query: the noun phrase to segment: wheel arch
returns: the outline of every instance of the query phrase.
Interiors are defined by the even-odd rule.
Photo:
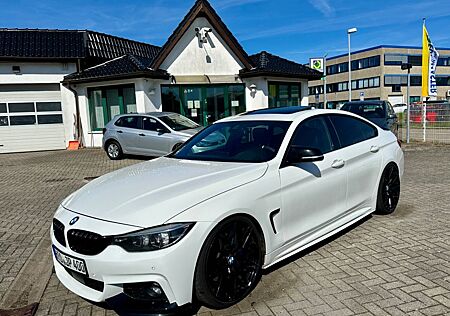
[[[121,147],[123,149],[120,143],[117,139],[113,137],[109,137],[104,143],[104,148],[102,149],[106,150],[108,145],[112,142],[114,142],[118,143]]]
[[[192,302],[196,301],[195,280],[199,263],[201,253],[205,244],[206,239],[208,238],[217,226],[224,222],[236,217],[243,217],[249,219],[255,226],[258,230],[261,236],[262,246],[261,250],[263,251],[263,258],[267,252],[266,243],[266,239],[263,228],[256,218],[250,214],[243,212],[236,212],[231,214],[228,214],[215,223],[215,225],[212,225],[206,235],[206,237],[203,241],[195,263],[195,269],[192,278]],[[264,259],[263,260],[263,266],[264,264]]]

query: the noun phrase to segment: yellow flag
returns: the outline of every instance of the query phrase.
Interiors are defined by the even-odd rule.
[[[426,28],[425,23],[423,24],[422,49],[422,97],[428,97],[428,82],[429,59],[428,38],[428,34]]]
[[[437,96],[436,69],[439,54],[433,45],[430,39],[424,21],[423,28],[423,36],[422,43],[423,46],[422,51],[422,97]]]

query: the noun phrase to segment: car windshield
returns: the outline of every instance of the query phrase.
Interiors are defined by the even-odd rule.
[[[175,113],[171,114],[169,114],[164,116],[160,116],[159,119],[169,126],[172,130],[178,131],[196,128],[200,127],[199,126],[198,124],[183,116]]]
[[[342,110],[348,111],[359,115],[366,118],[384,118],[386,117],[384,105],[383,103],[346,103],[342,108]]]
[[[264,162],[273,159],[276,155],[287,131],[291,123],[287,121],[231,121],[214,124],[206,128],[184,144],[179,150],[168,156],[180,159],[211,161],[234,162]]]

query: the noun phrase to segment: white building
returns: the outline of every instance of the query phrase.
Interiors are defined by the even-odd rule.
[[[198,0],[163,46],[159,47],[90,31],[8,30],[0,30],[0,153],[9,152],[66,148],[68,141],[78,139],[85,146],[100,146],[103,126],[117,114],[136,112],[169,111],[180,113],[203,125],[207,125],[221,118],[242,112],[259,108],[308,104],[308,80],[321,78],[321,74],[305,66],[265,52],[249,56],[206,0]]]

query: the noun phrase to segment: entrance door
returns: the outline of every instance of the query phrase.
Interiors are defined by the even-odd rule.
[[[167,111],[179,113],[187,117],[201,125],[206,126],[211,124],[216,121],[228,116],[238,114],[246,111],[245,88],[244,84],[215,84],[213,85],[164,85],[161,87],[162,107],[163,111]]]
[[[184,100],[183,109],[184,115],[197,123],[201,125],[207,125],[207,121],[203,107],[203,101],[202,103],[203,98],[202,87],[194,87],[190,86],[188,87],[183,87]]]
[[[228,107],[225,104],[225,87],[221,86],[215,87],[206,87],[206,101],[205,99],[206,106],[206,125],[209,125],[216,121],[221,119],[229,115]]]

